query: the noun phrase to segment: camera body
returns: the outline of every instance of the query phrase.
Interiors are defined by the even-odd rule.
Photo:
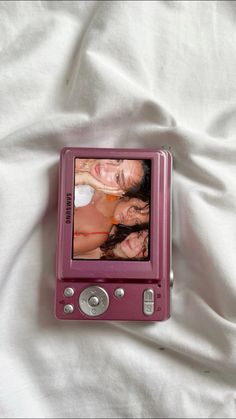
[[[59,185],[56,275],[55,311],[57,319],[66,320],[159,321],[167,319],[170,315],[171,260],[171,195],[172,157],[169,151],[162,149],[126,149],[80,148],[67,147],[61,151]]]

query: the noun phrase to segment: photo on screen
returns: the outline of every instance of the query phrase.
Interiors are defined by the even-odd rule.
[[[74,209],[73,232],[73,259],[94,260],[105,260],[146,261],[150,260],[150,224],[151,174],[151,159],[96,159],[76,158],[74,166]]]

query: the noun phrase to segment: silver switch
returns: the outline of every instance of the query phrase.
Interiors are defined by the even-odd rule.
[[[143,297],[145,302],[154,302],[154,293],[153,289],[148,289],[144,291],[144,297]]]
[[[152,289],[146,289],[143,294],[143,311],[145,315],[152,315],[154,312],[154,290]]]
[[[143,306],[143,310],[145,315],[152,315],[154,312],[154,303],[152,302],[144,302]]]
[[[174,283],[174,273],[172,269],[170,272],[170,287],[173,287]]]

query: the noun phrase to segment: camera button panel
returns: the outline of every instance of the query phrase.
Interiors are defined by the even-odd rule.
[[[154,290],[152,289],[146,289],[143,294],[143,311],[145,315],[150,316],[148,315],[153,315],[154,311]]]
[[[98,316],[104,313],[107,309],[109,305],[109,297],[107,293],[102,287],[96,286],[92,286],[87,288],[82,291],[79,297],[79,306],[82,312],[87,315],[90,316]]]

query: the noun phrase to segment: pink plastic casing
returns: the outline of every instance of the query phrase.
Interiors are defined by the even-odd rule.
[[[58,225],[56,271],[57,281],[56,285],[55,304],[56,318],[64,320],[96,320],[159,321],[169,318],[170,314],[170,281],[171,259],[171,190],[172,158],[170,152],[165,150],[145,149],[66,148],[65,148],[61,150],[60,166],[58,215]],[[140,261],[76,260],[72,260],[73,221],[74,184],[74,158],[143,159],[151,159],[151,199],[150,232],[150,261]],[[96,285],[105,289],[109,296],[110,303],[106,312],[100,316],[92,317],[85,314],[80,310],[78,300],[80,294],[85,288]],[[150,316],[145,315],[143,311],[143,294],[146,289],[154,289],[154,313]],[[73,297],[64,297],[64,289],[71,286],[75,291]],[[125,292],[124,298],[118,299],[113,292],[118,288],[123,288]],[[72,304],[74,308],[73,314],[65,314],[63,309],[66,304]]]

